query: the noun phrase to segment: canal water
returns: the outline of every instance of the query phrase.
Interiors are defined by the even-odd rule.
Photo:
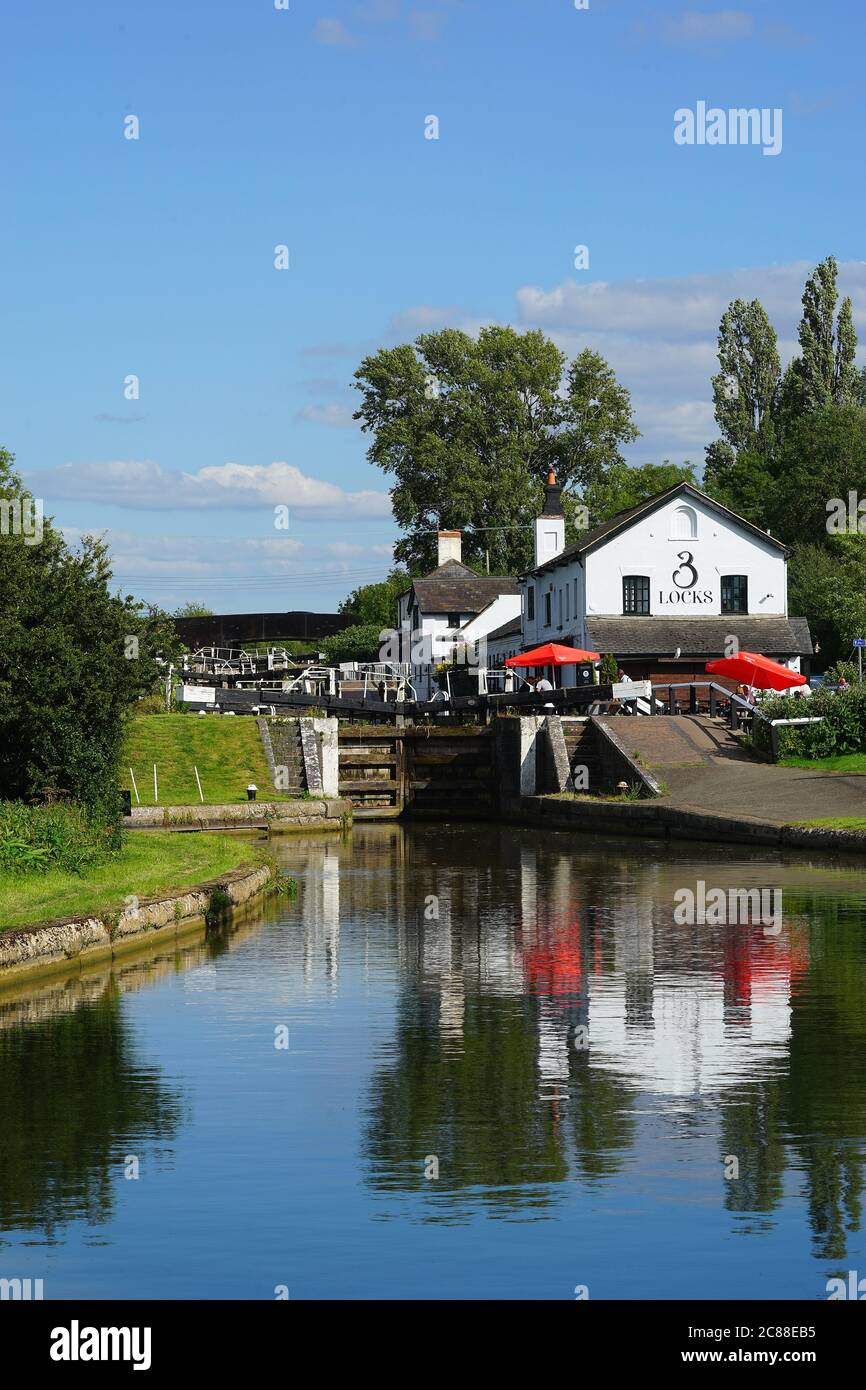
[[[316,836],[275,841],[281,865],[299,881],[297,897],[272,899],[230,926],[75,975],[0,993],[0,1278],[42,1278],[45,1298],[532,1298],[636,1298],[825,1299],[830,1277],[866,1276],[863,1200],[866,1123],[866,877],[857,865],[706,846],[601,841],[503,826],[359,824],[345,839]],[[780,890],[778,921],[685,922],[677,904],[701,882],[711,888]]]

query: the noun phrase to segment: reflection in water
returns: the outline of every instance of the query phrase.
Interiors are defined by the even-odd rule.
[[[97,1225],[111,1220],[115,1186],[130,1151],[141,1160],[146,1152],[164,1162],[184,1116],[180,1091],[163,1083],[158,1070],[141,1057],[120,1003],[124,993],[217,957],[226,949],[226,932],[217,930],[204,939],[203,930],[143,958],[139,952],[62,979],[51,976],[21,992],[0,994],[0,1230],[41,1228],[50,1239],[59,1224],[78,1217]],[[232,933],[236,940],[245,930],[239,924]]]
[[[427,1266],[447,1249],[450,1294],[476,1294],[470,1267],[507,1296],[569,1296],[576,1250],[612,1296],[650,1296],[767,1296],[758,1254],[775,1261],[773,1296],[821,1296],[822,1279],[859,1257],[866,1111],[866,902],[860,869],[700,846],[615,845],[507,826],[360,825],[347,837],[293,837],[276,843],[281,861],[300,882],[298,898],[261,904],[233,928],[102,971],[0,996],[0,1243],[41,1228],[50,1239],[70,1219],[111,1229],[121,1257],[127,1236],[115,1218],[117,1164],[127,1152],[152,1152],[159,1171],[135,1198],[147,1213],[136,1233],[137,1273],[123,1265],[129,1297],[154,1290],[173,1296],[246,1296],[288,1278],[318,1297],[442,1294]],[[783,889],[783,925],[777,936],[757,925],[689,926],[674,922],[675,893],[699,880],[724,888],[778,885]],[[172,1206],[172,1266],[157,1239],[165,1201]],[[688,1281],[699,1213],[703,1285]],[[273,1027],[290,1024],[292,1049],[275,1062]],[[716,1273],[713,1254],[731,1234],[740,1236]],[[547,1291],[539,1266],[559,1281]],[[511,1233],[505,1256],[496,1231]]]

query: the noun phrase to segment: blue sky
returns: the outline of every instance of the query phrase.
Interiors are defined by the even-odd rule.
[[[570,0],[298,0],[277,11],[273,0],[150,0],[146,6],[95,0],[82,7],[49,0],[3,18],[1,101],[5,199],[1,222],[3,340],[0,433],[36,494],[68,533],[106,532],[125,588],[167,606],[198,597],[222,611],[334,606],[352,586],[385,574],[394,537],[385,476],[366,462],[366,441],[352,420],[352,375],[364,353],[446,323],[474,330],[486,321],[544,328],[572,355],[588,344],[603,352],[631,391],[641,436],[630,458],[700,462],[714,432],[709,387],[719,315],[733,295],[760,296],[791,355],[805,273],[832,252],[866,342],[866,262],[861,259],[864,11],[848,3],[594,0],[582,11]],[[683,147],[673,141],[675,110],[707,105],[783,109],[783,147],[774,158],[755,146]],[[274,506],[290,507],[289,531],[274,530]],[[274,246],[289,246],[290,269],[274,270]],[[575,245],[589,246],[589,270],[574,269]],[[128,115],[140,119],[139,140],[123,138]],[[439,140],[423,138],[428,115],[439,117]],[[139,377],[139,400],[124,398],[124,379]]]

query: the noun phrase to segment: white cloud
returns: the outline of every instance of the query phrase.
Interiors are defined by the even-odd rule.
[[[446,15],[440,10],[416,9],[409,14],[409,24],[411,36],[419,42],[434,42],[440,37],[446,21]]]
[[[796,336],[804,284],[816,261],[803,261],[794,264],[660,278],[579,284],[571,280],[549,289],[525,285],[517,293],[519,327],[542,327],[570,357],[588,346],[603,354],[632,394],[635,417],[643,437],[628,452],[634,461],[690,455],[693,462],[702,462],[703,447],[716,436],[709,379],[717,369],[717,334],[720,317],[733,298],[760,299],[778,333],[780,355],[784,364],[798,351]],[[866,322],[866,262],[846,262],[839,266],[839,294],[852,296],[855,320],[862,332]]]
[[[755,25],[751,15],[741,10],[726,9],[710,13],[693,11],[684,11],[675,17],[669,17],[663,20],[663,32],[671,42],[685,44],[710,44],[734,41],[750,36]]]
[[[372,23],[393,21],[400,17],[401,7],[401,0],[366,0],[366,2],[357,7],[356,14],[366,22]]]
[[[35,495],[44,497],[48,510],[60,500],[83,500],[149,510],[200,509],[252,509],[283,504],[292,509],[325,515],[331,518],[390,516],[391,508],[388,493],[371,490],[348,492],[335,484],[306,475],[295,466],[283,461],[260,466],[231,463],[205,467],[193,473],[165,470],[154,460],[128,460],[104,462],[69,463],[50,469],[27,472],[27,483]]]
[[[382,579],[392,565],[393,545],[308,544],[286,535],[272,538],[234,537],[230,546],[208,538],[179,535],[152,536],[118,528],[100,530],[112,556],[113,585],[169,608],[191,598],[202,599],[219,611],[252,611],[264,607],[276,610],[308,607],[313,594],[321,608],[335,608],[339,599],[357,585]],[[86,533],[83,528],[63,527],[63,535],[75,547]]]
[[[319,424],[337,428],[357,428],[359,423],[353,420],[353,405],[339,402],[329,403],[310,403],[302,407],[295,415],[295,421]]]
[[[720,316],[732,298],[760,299],[778,331],[790,334],[799,320],[801,295],[806,278],[816,262],[804,261],[782,266],[740,268],[736,270],[652,279],[639,279],[581,284],[570,280],[548,291],[529,285],[516,292],[520,319],[541,326],[579,332],[594,330],[625,333],[628,337],[696,341],[711,334],[714,342]],[[852,296],[856,316],[866,323],[866,262],[847,262],[839,266],[839,292]]]
[[[315,28],[315,37],[320,43],[330,46],[349,48],[357,47],[362,41],[359,37],[351,33],[339,19],[326,17],[322,17],[317,22]]]

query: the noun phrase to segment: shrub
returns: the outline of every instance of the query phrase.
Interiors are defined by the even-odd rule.
[[[866,683],[841,691],[817,689],[809,699],[790,695],[769,698],[760,708],[771,719],[790,719],[821,716],[821,722],[780,729],[780,755],[807,758],[819,758],[866,751]]]
[[[13,802],[0,802],[0,870],[25,874],[43,872],[56,869],[80,874],[88,865],[105,857],[119,846],[113,827],[75,804],[59,804],[44,806],[30,806]]]
[[[606,653],[602,655],[601,661],[599,666],[598,677],[599,684],[604,685],[612,684],[616,683],[619,669],[619,664],[615,655],[611,653]]]

